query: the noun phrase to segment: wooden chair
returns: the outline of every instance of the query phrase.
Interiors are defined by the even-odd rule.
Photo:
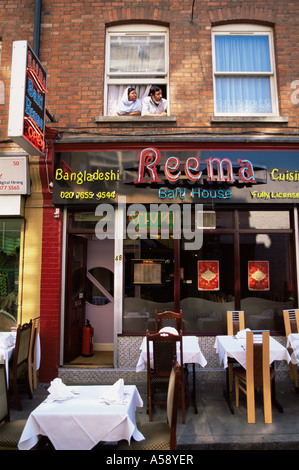
[[[271,388],[271,383],[274,378],[274,371],[270,365],[270,355],[269,346],[270,336],[269,331],[259,332],[249,331],[246,335],[246,370],[242,367],[235,367],[233,370],[235,378],[236,406],[239,407],[239,390],[246,394],[247,400],[247,417],[248,423],[255,423],[255,389],[263,388],[264,412],[264,417],[265,423],[272,423],[272,411]]]
[[[291,333],[299,333],[299,309],[292,309],[288,310],[283,310],[284,324],[285,328],[286,340]],[[296,389],[298,388],[298,375],[297,364],[290,362],[289,364],[289,368],[290,380],[294,380]],[[288,351],[291,357],[294,350],[290,347],[288,347]]]
[[[32,394],[29,382],[28,369],[30,342],[32,327],[32,320],[30,322],[19,326],[17,330],[15,347],[13,353],[11,360],[13,365],[10,368],[10,381],[12,385],[13,392],[17,407],[18,410],[22,410],[19,394],[18,384],[18,380],[23,376],[25,378],[25,382],[29,398],[32,398]]]
[[[30,339],[29,355],[28,366],[28,378],[31,391],[32,393],[37,387],[37,382],[36,359],[36,347],[38,335],[39,334],[40,318],[38,317],[36,318],[31,320],[32,323],[32,327]]]
[[[139,441],[132,440],[130,446],[127,441],[120,441],[116,450],[176,450],[177,441],[176,436],[177,420],[177,416],[179,396],[179,392],[181,380],[181,367],[177,362],[172,368],[168,383],[167,406],[167,422],[160,422],[156,421],[146,422],[138,424],[138,428],[145,438],[145,440]]]
[[[151,335],[147,329],[146,333],[147,349],[147,382],[148,400],[149,420],[152,421],[152,415],[153,405],[158,404],[166,404],[166,400],[160,397],[156,399],[157,393],[161,393],[167,391],[169,377],[172,369],[173,361],[178,359],[181,369],[181,397],[182,415],[183,423],[185,423],[185,384],[183,358],[182,337],[182,330],[179,335],[175,335],[168,333],[160,332],[152,334]],[[152,362],[150,356],[150,351],[152,351]],[[179,353],[179,359],[177,356]]]
[[[245,326],[244,311],[227,311],[227,334],[230,335],[236,335],[238,331],[245,329]]]
[[[237,334],[237,332],[243,329],[245,329],[245,324],[244,311],[227,311],[227,334],[232,336]],[[229,357],[228,371],[229,379],[228,377],[229,383],[229,391],[232,392],[233,372],[233,364],[237,362],[233,359]]]
[[[182,309],[181,309],[179,313],[174,312],[170,311],[166,311],[159,313],[158,313],[156,308],[155,313],[155,332],[157,332],[162,328],[169,326],[167,327],[174,327],[179,333],[182,329],[183,331]]]

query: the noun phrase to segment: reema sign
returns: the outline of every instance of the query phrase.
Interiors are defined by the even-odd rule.
[[[11,78],[10,98],[8,136],[23,149],[31,155],[41,155],[45,147],[45,126],[47,74],[40,62],[26,41],[14,41],[13,46]]]

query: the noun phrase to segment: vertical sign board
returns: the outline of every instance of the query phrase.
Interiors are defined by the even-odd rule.
[[[23,149],[29,154],[34,156],[43,154],[45,146],[45,126],[47,74],[40,62],[26,41],[14,41],[13,45],[10,98],[8,132],[8,136]]]

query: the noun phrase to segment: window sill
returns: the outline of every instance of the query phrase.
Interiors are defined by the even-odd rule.
[[[158,115],[154,117],[152,116],[95,116],[94,121],[97,123],[113,123],[117,125],[128,123],[132,123],[132,121],[138,123],[158,123],[156,122],[163,123],[175,123],[178,119],[174,116],[160,116]]]
[[[288,117],[278,116],[245,116],[212,116],[211,118],[211,122],[258,122],[265,123],[263,122],[282,123],[288,123],[289,118]]]

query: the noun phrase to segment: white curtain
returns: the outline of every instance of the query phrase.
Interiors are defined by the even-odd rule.
[[[107,116],[117,116],[117,110],[118,104],[122,97],[125,90],[128,86],[133,86],[136,90],[137,96],[141,101],[144,97],[148,96],[151,85],[134,85],[129,84],[125,85],[110,85],[108,88],[108,103]]]
[[[220,113],[240,113],[247,114],[268,113],[272,112],[270,81],[270,77],[266,77],[258,76],[258,72],[271,72],[271,67],[268,36],[232,36],[220,35],[215,37],[216,67],[216,72],[256,72],[257,76],[244,76],[216,77],[216,110]]]

